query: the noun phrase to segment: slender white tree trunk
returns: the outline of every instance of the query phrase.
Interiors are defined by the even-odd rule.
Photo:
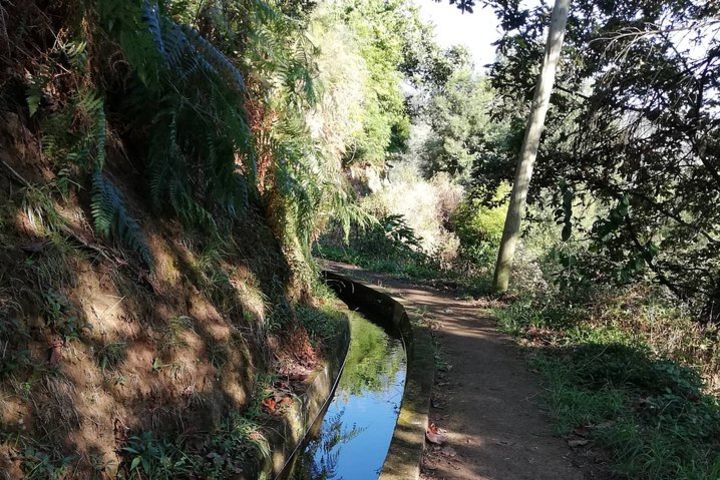
[[[556,0],[553,8],[541,73],[538,79],[523,143],[519,156],[508,212],[506,218],[494,276],[494,289],[499,292],[504,292],[508,289],[514,254],[520,233],[520,225],[525,212],[527,195],[547,112],[550,104],[550,100],[565,33],[570,3],[570,0]]]

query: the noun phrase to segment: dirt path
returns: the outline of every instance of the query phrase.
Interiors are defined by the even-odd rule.
[[[553,435],[550,421],[538,404],[540,389],[537,378],[529,371],[512,339],[498,332],[495,321],[477,302],[458,300],[448,293],[365,272],[352,267],[343,266],[348,275],[386,288],[412,312],[434,321],[443,359],[449,364],[445,372],[441,368],[436,377],[429,420],[447,431],[448,443],[442,447],[429,448],[425,456],[422,479],[557,480],[610,479],[590,450],[573,451],[564,440]]]

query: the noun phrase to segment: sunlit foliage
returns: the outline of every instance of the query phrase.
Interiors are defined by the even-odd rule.
[[[720,66],[718,5],[713,2],[672,1],[612,2],[584,1],[573,2],[561,68],[544,139],[540,150],[530,199],[538,205],[550,205],[565,228],[563,238],[581,241],[583,248],[562,259],[570,284],[604,282],[625,284],[645,278],[659,283],[693,305],[706,318],[716,318],[719,274],[717,209],[707,208],[719,199],[717,154],[719,129],[717,77]],[[499,57],[491,75],[500,100],[496,113],[512,124],[525,117],[542,51],[544,6],[526,10],[517,5],[502,10],[502,24],[507,34],[499,41]],[[496,161],[479,164],[476,179],[491,191],[512,174],[513,151],[495,157]],[[584,220],[588,210],[594,213],[594,221],[586,227]]]

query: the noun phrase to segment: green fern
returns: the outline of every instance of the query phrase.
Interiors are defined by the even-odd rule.
[[[70,184],[78,185],[72,180],[74,168],[84,172],[91,172],[91,202],[90,209],[96,231],[105,238],[114,239],[124,246],[136,252],[148,266],[152,268],[153,260],[138,223],[129,215],[121,194],[103,173],[106,159],[106,122],[103,98],[96,92],[90,89],[80,89],[67,107],[49,118],[44,127],[43,145],[45,154],[54,156],[58,165],[56,183],[63,194],[68,190]],[[85,126],[69,134],[73,122]]]
[[[93,92],[81,92],[77,101],[77,109],[89,118],[91,127],[81,142],[82,148],[74,154],[74,162],[89,160],[90,165],[86,165],[92,169],[92,180],[91,211],[96,231],[106,238],[114,239],[131,250],[135,251],[151,269],[153,265],[153,259],[138,223],[129,215],[122,196],[120,192],[103,173],[105,162],[106,123],[103,98]]]
[[[100,170],[95,170],[92,177],[92,190],[91,211],[96,231],[106,238],[112,238],[138,254],[148,267],[152,268],[154,263],[152,254],[148,247],[139,224],[128,212],[120,192]]]
[[[76,116],[84,117],[91,126],[87,131],[76,143],[67,155],[67,160],[83,168],[88,168],[92,163],[92,168],[102,170],[105,162],[106,123],[103,99],[95,92],[91,90],[80,90],[76,96],[74,106]]]
[[[353,206],[353,197],[333,159],[326,158],[307,128],[306,114],[317,101],[317,67],[314,60],[317,49],[310,40],[304,24],[259,0],[214,3],[211,18],[203,7],[193,14],[172,4],[147,0],[130,0],[116,12],[110,6],[112,0],[100,0],[99,12],[107,31],[122,48],[141,81],[128,90],[125,100],[127,118],[135,122],[135,130],[147,134],[146,178],[154,209],[170,211],[187,224],[216,231],[220,222],[229,223],[251,202],[258,198],[255,148],[262,148],[273,161],[264,188],[277,212],[272,212],[288,244],[299,244],[307,253],[318,228],[337,210],[341,222],[348,230],[353,219],[362,219],[362,213]],[[236,65],[243,65],[243,71],[251,71],[262,92],[252,92],[253,100],[261,102],[261,110],[276,118],[268,131],[251,132],[244,107],[247,97],[243,76]],[[152,49],[152,55],[140,55],[143,48]],[[156,77],[142,72],[157,72]]]
[[[168,205],[179,217],[187,225],[200,227],[212,233],[217,231],[217,225],[211,212],[202,206],[194,197],[193,185],[190,181],[189,163],[182,146],[178,141],[179,134],[176,114],[171,110],[162,116],[165,120],[156,122],[153,132],[148,157],[148,163],[150,190],[150,198],[157,211]],[[213,143],[213,137],[209,137],[204,146],[208,152],[207,157],[211,162],[215,153],[215,147]],[[231,170],[227,179],[233,179]],[[227,190],[232,192],[234,188],[227,186]],[[233,204],[232,199],[228,199],[228,203]],[[221,195],[216,192],[216,199]]]
[[[139,82],[133,84],[124,98],[124,112],[136,131],[147,132],[146,176],[152,205],[157,211],[169,210],[190,226],[216,230],[216,218],[232,221],[247,205],[250,197],[255,195],[255,164],[252,137],[244,108],[246,94],[243,76],[226,54],[191,26],[178,24],[164,11],[169,5],[148,1],[128,0],[117,13],[110,6],[111,0],[100,0],[98,10],[109,33],[121,46],[131,65],[137,69]],[[140,52],[149,47],[153,52],[145,56]],[[157,75],[142,75],[142,71],[155,72]]]

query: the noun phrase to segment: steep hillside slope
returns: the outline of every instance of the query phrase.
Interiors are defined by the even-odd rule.
[[[261,432],[252,422],[271,374],[301,379],[316,361],[316,352],[295,315],[292,301],[285,292],[290,273],[282,252],[262,217],[250,212],[236,228],[234,238],[219,240],[200,233],[188,234],[173,220],[159,220],[144,210],[142,201],[129,190],[124,192],[145,236],[155,264],[151,273],[135,258],[97,238],[90,227],[90,215],[78,195],[64,200],[52,192],[54,176],[38,155],[32,133],[13,115],[9,122],[3,125],[0,184],[0,347],[2,358],[0,369],[0,470],[11,472],[8,478],[19,478],[22,470],[32,479],[71,470],[68,478],[86,478],[78,472],[113,472],[120,467],[128,471],[139,441],[152,462],[166,456],[174,462],[181,460],[174,447],[186,446],[201,462],[204,454],[227,455],[221,468],[238,467],[260,458]],[[218,440],[217,434],[231,437],[229,445],[215,445]],[[122,189],[131,182],[118,181]],[[141,435],[152,431],[152,440]],[[151,448],[167,450],[151,454]]]
[[[1,43],[12,48],[0,50],[0,370],[0,478],[250,478],[269,453],[261,421],[263,415],[282,422],[284,408],[262,402],[271,396],[288,404],[323,354],[323,342],[332,336],[337,312],[317,296],[312,277],[313,268],[302,255],[292,206],[275,182],[294,179],[275,164],[271,152],[261,156],[260,132],[245,112],[246,89],[240,71],[196,30],[180,26],[146,2],[18,2],[0,7]],[[156,53],[167,54],[176,47],[181,76]],[[266,184],[257,185],[256,159],[266,159]]]

